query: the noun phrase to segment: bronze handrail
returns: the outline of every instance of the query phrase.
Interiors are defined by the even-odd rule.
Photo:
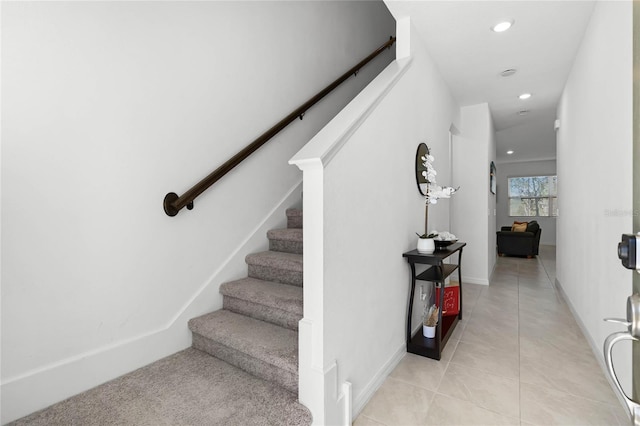
[[[391,47],[396,41],[396,37],[390,37],[390,39],[328,86],[302,105],[256,139],[214,171],[180,196],[173,192],[169,193],[165,196],[163,204],[165,213],[169,216],[175,216],[180,210],[186,206],[190,211],[193,207],[193,201],[197,197],[240,163],[297,118],[302,118],[306,111],[352,75],[356,75],[361,68],[381,53],[386,49]]]

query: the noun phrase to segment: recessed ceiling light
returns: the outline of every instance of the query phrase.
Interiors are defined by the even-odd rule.
[[[513,75],[518,71],[515,69],[508,69],[504,70],[499,74],[503,77],[508,77]]]
[[[512,150],[510,150],[506,152],[506,154],[511,155],[515,152]]]
[[[491,26],[491,30],[498,33],[503,32],[507,30],[513,25],[514,21],[512,20],[507,20],[509,21],[504,21],[500,22],[492,27]]]
[[[522,116],[528,114],[529,112],[529,110],[522,110],[518,112],[518,115]]]
[[[519,99],[524,100],[531,98],[531,93],[524,93],[520,95],[519,94]]]

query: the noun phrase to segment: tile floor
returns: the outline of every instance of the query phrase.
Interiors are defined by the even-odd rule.
[[[446,346],[441,362],[408,353],[368,403],[355,421],[354,426],[384,425],[629,425],[628,417],[614,394],[582,333],[565,303],[552,284],[555,280],[555,246],[543,246],[537,259],[499,257],[490,286],[463,285],[463,317]]]

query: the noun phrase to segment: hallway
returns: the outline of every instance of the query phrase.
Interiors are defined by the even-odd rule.
[[[358,426],[377,425],[590,425],[626,425],[630,421],[616,398],[580,329],[562,298],[552,284],[555,280],[555,246],[541,246],[540,256],[535,259],[499,257],[490,286],[463,285],[463,318],[446,346],[441,362],[408,353],[368,403],[354,424]]]

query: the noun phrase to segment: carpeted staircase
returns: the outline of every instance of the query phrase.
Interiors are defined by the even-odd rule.
[[[92,426],[115,425],[215,425],[235,426],[256,425],[310,425],[312,419],[309,410],[298,402],[298,340],[297,325],[303,314],[302,291],[302,211],[289,209],[287,229],[269,230],[270,251],[246,256],[249,277],[221,285],[224,309],[190,320],[189,325],[193,333],[193,347],[182,351],[13,422],[12,426],[60,426],[75,425]]]
[[[296,395],[298,391],[298,321],[303,317],[303,304],[302,211],[290,208],[287,212],[287,228],[268,231],[269,251],[247,255],[248,277],[223,284],[219,290],[223,295],[223,309],[189,320],[189,327],[193,334],[193,347],[246,371],[261,379],[275,383]]]

